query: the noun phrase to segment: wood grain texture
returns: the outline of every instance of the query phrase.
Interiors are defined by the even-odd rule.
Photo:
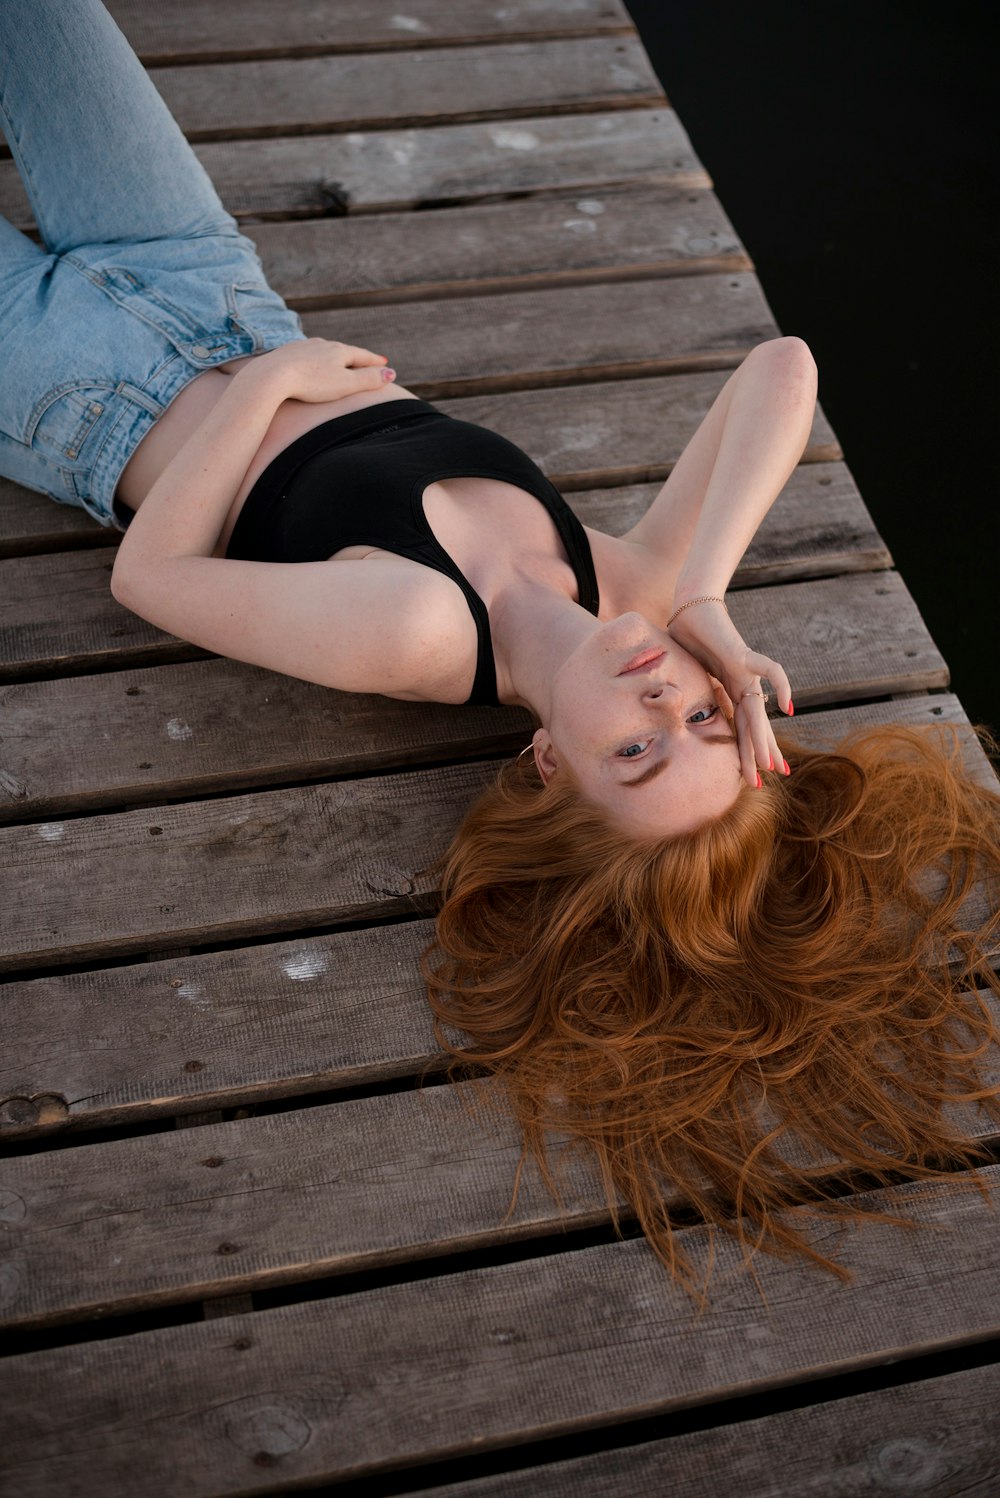
[[[4,1046],[0,1061],[0,1130],[11,1139],[65,1125],[91,1128],[204,1111],[210,1108],[372,1084],[420,1072],[438,1057],[418,963],[431,937],[431,922],[421,921],[294,939],[107,969],[8,983],[4,989]]]
[[[615,187],[437,209],[432,213],[393,212],[255,225],[252,232],[270,284],[297,309],[452,296],[474,292],[562,285],[580,281],[750,270],[750,261],[712,191],[680,190],[655,185]]]
[[[2,1231],[8,1273],[0,1282],[0,1325],[34,1327],[295,1283],[610,1222],[600,1183],[590,1159],[573,1158],[552,1138],[552,1163],[560,1181],[562,1207],[553,1200],[534,1166],[526,1171],[514,1211],[508,1216],[520,1153],[520,1135],[502,1098],[488,1108],[472,1082],[348,1101],[224,1123],[212,1112],[195,1115],[202,1126],[11,1159],[0,1167],[0,1201],[21,1203]],[[997,1139],[998,1126],[978,1109],[967,1106],[945,1110],[950,1121],[975,1138]],[[787,1130],[772,1141],[778,1155],[815,1168],[817,1159]],[[1000,1090],[1000,1048],[982,1066],[982,1084]],[[663,1196],[669,1206],[681,1205],[683,1195],[668,1182]],[[1000,1002],[990,995],[994,1024],[1000,1023]]]
[[[100,524],[79,507],[59,504],[42,494],[0,477],[0,559],[43,551],[117,544],[119,532]]]
[[[475,120],[663,105],[664,95],[646,54],[636,36],[615,36],[340,56],[304,57],[149,69],[150,76],[188,140],[259,137]]]
[[[512,439],[530,455],[556,485],[565,491],[664,479],[726,380],[728,373],[707,372],[594,383],[540,391],[522,391],[441,401],[441,408],[461,419],[486,425]],[[841,449],[819,406],[802,462],[825,462],[842,458]]]
[[[561,1215],[534,1169],[527,1170],[515,1210],[506,1221],[520,1152],[519,1133],[508,1112],[475,1110],[473,1083],[368,1098],[9,1160],[0,1167],[0,1202],[24,1204],[2,1229],[6,1272],[0,1283],[0,1326],[38,1326],[129,1311],[379,1267],[603,1222],[608,1216],[596,1177],[581,1161],[568,1164]]]
[[[517,0],[499,5],[484,5],[481,0],[408,0],[402,13],[364,0],[339,0],[333,5],[307,0],[287,0],[279,9],[269,0],[242,0],[238,10],[194,0],[160,0],[154,8],[140,0],[111,0],[108,8],[145,64],[200,61],[431,46],[488,40],[535,39],[633,30],[631,21],[620,0]]]
[[[373,348],[389,357],[405,387],[418,388],[430,400],[494,390],[532,388],[687,371],[736,367],[755,344],[778,336],[778,330],[753,273],[731,273],[618,282],[436,301],[431,316],[423,303],[346,307],[307,314],[303,320],[308,334]]]
[[[98,670],[123,662],[191,660],[204,657],[206,653],[158,630],[112,599],[109,583],[115,557],[104,547],[9,559],[0,563],[0,679],[12,680],[35,675],[53,676],[85,669]]]
[[[1000,1425],[994,1415],[1000,1404],[1000,1368],[992,1365],[746,1421],[477,1480],[420,1489],[414,1498],[585,1498],[733,1498],[865,1498],[884,1498],[897,1493],[928,1498],[992,1498],[1000,1489]]]
[[[11,1481],[23,1498],[62,1493],[71,1498],[111,1491],[124,1498],[170,1489],[181,1469],[190,1498],[273,1490],[276,1484],[340,1479],[618,1422],[966,1344],[1000,1333],[1000,1300],[995,1267],[996,1217],[976,1193],[951,1182],[891,1192],[890,1205],[921,1230],[871,1223],[858,1230],[805,1227],[809,1237],[839,1257],[854,1276],[849,1286],[796,1264],[756,1260],[756,1286],[729,1241],[715,1243],[711,1316],[701,1317],[640,1240],[623,1242],[255,1313],[45,1351],[9,1360],[5,1453]],[[710,1249],[704,1229],[683,1230],[684,1246],[704,1269]],[[981,1173],[995,1187],[1000,1166]]]
[[[196,154],[209,173],[228,211],[240,218],[262,219],[371,212],[504,198],[514,195],[590,189],[617,183],[663,183],[675,189],[705,189],[712,185],[675,113],[668,109],[644,109],[490,122],[383,131],[368,129],[345,134],[207,143],[196,146]],[[0,161],[0,213],[21,230],[32,230],[35,222],[18,173],[12,161]]]
[[[532,720],[524,710],[407,703],[376,696],[344,693],[222,658],[205,661],[0,687],[0,821],[180,798],[194,794],[357,773],[455,757],[520,750],[530,736]],[[81,752],[81,746],[97,744],[100,753]]]
[[[531,717],[518,709],[468,709],[340,693],[233,661],[215,660],[0,686],[0,821],[236,789],[246,786],[339,775],[451,757],[520,750],[530,737]],[[816,464],[797,469],[752,544],[733,586],[889,565],[890,560],[844,464]],[[613,532],[623,532],[643,514],[659,486],[642,485],[572,494],[573,507],[586,523]],[[100,743],[101,754],[80,753],[80,745]]]
[[[95,1128],[220,1106],[368,1084],[418,1072],[437,1056],[417,963],[430,938],[430,923],[419,920],[372,930],[308,936],[227,951],[171,956],[149,963],[11,982],[4,987],[4,1045],[0,1059],[0,1132],[11,1138],[72,1127]],[[889,723],[968,725],[957,699],[947,694],[800,715],[782,728],[789,739],[828,748],[853,728]],[[970,736],[968,770],[991,784],[989,764]]]
[[[6,942],[0,968],[86,959],[99,953],[126,955],[144,950],[239,939],[336,923],[426,913],[436,885],[429,866],[447,843],[462,814],[493,771],[489,764],[473,764],[420,773],[306,787],[4,830],[2,858],[10,881]]]

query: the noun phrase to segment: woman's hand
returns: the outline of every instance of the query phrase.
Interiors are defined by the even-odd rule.
[[[388,369],[386,357],[366,349],[320,338],[292,341],[253,360],[260,370],[266,366],[270,376],[278,382],[285,398],[314,403],[331,401],[366,390],[376,390],[395,378],[395,371]]]
[[[759,785],[759,771],[772,769],[788,773],[776,742],[767,713],[761,678],[766,677],[775,689],[779,705],[787,715],[793,714],[789,682],[783,667],[777,662],[748,648],[720,601],[711,599],[678,610],[669,626],[669,634],[695,658],[719,684],[724,701],[720,696],[721,705],[732,710],[736,731],[743,777],[752,788]]]

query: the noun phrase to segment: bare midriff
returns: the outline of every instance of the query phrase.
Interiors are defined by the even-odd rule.
[[[122,472],[116,491],[116,499],[130,510],[137,511],[161,474],[211,411],[230,383],[231,376],[246,359],[239,359],[203,372],[186,385],[145,435]],[[222,557],[245,500],[256,480],[274,458],[300,436],[322,423],[355,410],[388,401],[417,397],[410,391],[393,383],[378,391],[368,391],[329,402],[285,401],[277,410],[223,522],[214,555]]]

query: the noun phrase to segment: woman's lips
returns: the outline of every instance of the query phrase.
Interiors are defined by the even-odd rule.
[[[666,653],[662,648],[652,647],[644,650],[630,660],[618,675],[628,674],[646,669],[659,661]]]

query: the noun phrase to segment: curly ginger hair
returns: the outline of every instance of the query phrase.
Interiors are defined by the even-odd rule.
[[[522,1164],[532,1155],[558,1198],[545,1137],[550,1128],[593,1155],[616,1229],[623,1201],[673,1276],[696,1294],[693,1271],[670,1224],[677,1200],[750,1250],[801,1256],[844,1278],[847,1271],[807,1239],[789,1206],[847,1220],[879,1215],[849,1197],[845,1183],[930,1179],[989,1158],[981,1143],[946,1116],[950,1106],[976,1104],[1000,1122],[1000,1087],[987,1086],[980,1071],[984,1054],[1000,1037],[981,986],[1000,998],[1000,980],[989,963],[1000,935],[1000,793],[979,784],[964,770],[958,731],[876,728],[847,740],[833,753],[782,743],[793,774],[768,778],[762,791],[744,789],[726,814],[681,837],[638,840],[622,833],[560,773],[543,786],[532,761],[508,764],[467,816],[443,862],[442,907],[424,967],[437,1037],[455,1072],[473,1072],[499,1083],[523,1135]]]

